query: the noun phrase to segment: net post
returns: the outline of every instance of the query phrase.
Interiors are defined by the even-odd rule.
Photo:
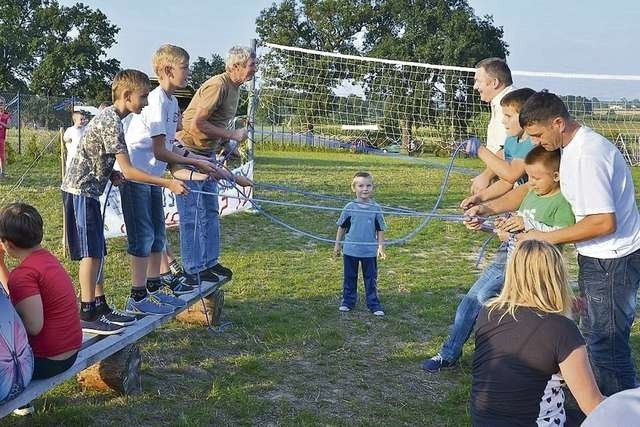
[[[255,74],[249,83],[247,113],[247,118],[249,126],[248,131],[247,152],[249,161],[254,159],[254,149],[253,145],[255,134],[255,117],[256,103],[257,99],[255,95],[256,79]],[[257,39],[250,39],[250,49],[253,56],[257,58]]]

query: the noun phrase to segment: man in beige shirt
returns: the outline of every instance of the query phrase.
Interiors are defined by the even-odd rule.
[[[255,56],[247,47],[232,47],[227,55],[225,72],[210,78],[198,89],[183,115],[182,128],[175,136],[189,153],[213,157],[223,144],[231,139],[240,142],[247,138],[247,129],[229,129],[229,125],[235,116],[239,100],[240,86],[245,82],[252,79],[257,69]],[[182,260],[185,270],[190,274],[198,274],[202,282],[217,283],[221,276],[231,279],[232,271],[219,263],[220,245],[220,234],[217,181],[209,179],[185,181],[190,190],[189,194],[176,199],[180,220],[180,237]]]

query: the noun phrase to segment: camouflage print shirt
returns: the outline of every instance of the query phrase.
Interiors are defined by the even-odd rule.
[[[116,154],[127,153],[127,149],[124,136],[123,125],[113,106],[104,109],[87,124],[85,132],[79,143],[76,156],[72,160],[66,172],[62,182],[61,189],[68,193],[96,198],[103,194],[107,183],[113,170]]]

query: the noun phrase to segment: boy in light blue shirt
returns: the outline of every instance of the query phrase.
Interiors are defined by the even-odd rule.
[[[357,300],[357,287],[358,265],[362,265],[367,307],[375,316],[385,316],[377,294],[377,257],[385,260],[386,256],[384,245],[384,232],[386,225],[380,206],[371,199],[374,187],[372,174],[365,172],[359,172],[354,175],[351,187],[356,195],[356,199],[345,206],[337,222],[338,227],[334,252],[335,257],[340,254],[341,243],[344,237],[344,244],[342,248],[344,271],[342,303],[338,309],[343,312],[348,312],[354,308]]]

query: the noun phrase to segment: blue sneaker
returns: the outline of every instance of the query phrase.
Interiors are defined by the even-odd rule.
[[[145,298],[140,301],[136,301],[130,297],[128,299],[125,306],[125,312],[134,315],[163,315],[171,313],[175,310],[174,306],[163,303],[155,296],[149,293]]]
[[[158,299],[162,303],[170,305],[170,306],[178,308],[186,306],[186,301],[183,300],[175,296],[169,286],[163,285],[157,291],[153,292],[149,292],[149,294]]]
[[[438,354],[422,362],[422,368],[427,372],[434,373],[438,372],[442,369],[446,369],[455,367],[457,363],[456,361],[452,362],[442,358],[440,352]]]

